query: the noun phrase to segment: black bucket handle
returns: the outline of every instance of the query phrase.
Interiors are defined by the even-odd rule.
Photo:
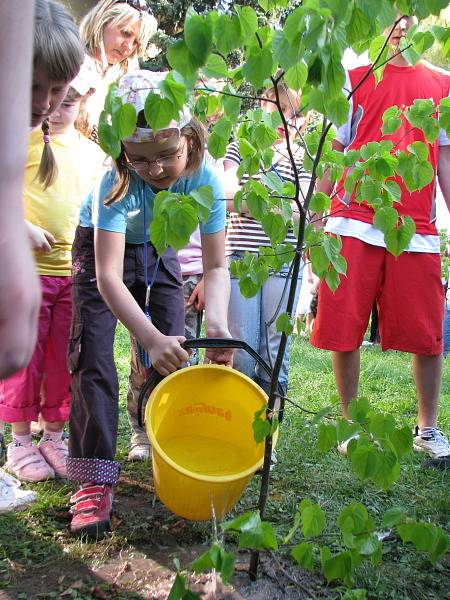
[[[189,339],[181,344],[184,349],[191,349],[224,348],[241,349],[246,351],[252,357],[271,379],[272,375],[272,371],[270,367],[262,357],[250,346],[245,341],[226,338],[199,338],[197,339]],[[138,423],[141,428],[144,426],[143,409],[144,401],[149,390],[156,386],[163,378],[156,370],[152,370],[151,374],[140,390],[138,401]],[[281,400],[279,412],[279,419],[281,422],[284,409],[284,390],[278,382],[278,390]]]

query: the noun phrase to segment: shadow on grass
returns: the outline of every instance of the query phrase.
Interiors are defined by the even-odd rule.
[[[68,536],[67,529],[68,515],[51,509],[48,515],[37,506],[25,512],[0,516],[0,599],[7,600],[65,598],[87,599],[100,598],[116,600],[121,599],[139,599],[144,597],[114,582],[114,574],[111,569],[103,572],[99,570],[94,571],[84,559],[75,558],[76,550],[81,550],[82,542],[72,542],[73,546],[69,553],[64,543]],[[120,565],[115,565],[116,570],[120,571]]]

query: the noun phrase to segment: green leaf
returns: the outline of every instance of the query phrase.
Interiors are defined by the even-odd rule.
[[[136,111],[134,106],[130,104],[125,104],[121,106],[118,116],[118,131],[120,139],[124,139],[132,135],[136,127],[137,116]]]
[[[355,7],[352,13],[350,21],[347,26],[347,42],[352,45],[361,40],[365,40],[370,33],[371,29],[371,24],[369,18],[357,7]]]
[[[252,141],[256,144],[261,151],[272,146],[278,138],[278,134],[273,130],[273,128],[268,126],[263,123],[259,123],[252,131]]]
[[[248,512],[238,516],[236,518],[221,524],[222,530],[230,532],[237,532],[250,531],[255,529],[259,527],[261,522],[259,512],[255,511],[256,512]]]
[[[98,128],[99,132],[99,143],[102,150],[116,160],[120,156],[121,150],[121,145],[120,141],[114,133],[111,126],[106,122],[100,119]]]
[[[182,75],[188,78],[191,77],[202,64],[189,50],[184,40],[178,40],[167,49],[167,59],[171,67]]]
[[[173,71],[159,84],[162,97],[167,98],[179,112],[182,110],[185,104],[186,100],[186,86],[182,83],[174,79]]]
[[[382,131],[383,135],[390,135],[394,133],[401,127],[402,123],[401,115],[402,113],[400,109],[396,106],[392,106],[386,110],[383,114],[382,119],[383,124],[382,127]]]
[[[337,269],[333,266],[328,269],[328,270],[325,275],[325,281],[330,289],[330,290],[334,292],[338,287],[340,283],[340,277]],[[345,267],[347,266],[342,263],[342,268],[347,268]]]
[[[269,523],[261,521],[258,511],[253,513],[246,513],[229,522],[222,524],[223,531],[235,532],[239,532],[239,548],[252,548],[261,550],[267,548],[276,550],[278,546],[273,528]]]
[[[370,413],[369,417],[369,421],[367,429],[373,435],[375,439],[382,441],[387,439],[394,433],[395,429],[395,420],[392,415],[388,414],[386,415],[379,413]]]
[[[352,562],[350,553],[348,551],[342,552],[332,556],[328,548],[323,546],[321,549],[321,560],[323,573],[328,582],[338,579],[342,580],[348,584],[346,585],[351,585]]]
[[[337,523],[340,530],[344,533],[350,533],[356,535],[373,530],[370,526],[369,516],[364,505],[353,500],[350,504],[342,509],[339,515]]]
[[[349,589],[347,590],[342,598],[342,600],[366,600],[367,596],[367,590],[365,589],[359,588],[361,589]]]
[[[380,453],[372,446],[362,446],[358,445],[351,455],[351,462],[354,472],[359,476],[361,480],[369,479],[373,479],[379,470],[381,462],[380,457]]]
[[[269,212],[262,217],[261,222],[262,227],[264,231],[269,238],[273,246],[284,241],[286,237],[287,233],[287,227],[281,214],[276,214]]]
[[[434,175],[433,169],[428,160],[420,160],[413,154],[400,151],[398,157],[398,162],[396,170],[402,178],[405,185],[410,192],[411,192],[421,189],[433,181]]]
[[[322,246],[312,246],[310,249],[311,267],[313,272],[320,278],[324,278],[328,270],[330,262]]]
[[[345,94],[341,91],[336,95],[325,99],[325,116],[330,120],[336,125],[339,126],[343,124],[347,121],[349,110],[349,103]]]
[[[272,56],[271,51],[267,48],[260,49],[256,47],[250,54],[242,69],[244,75],[248,81],[252,84],[254,88],[258,89],[262,87],[264,82],[272,74]]]
[[[198,226],[198,217],[195,208],[186,202],[181,202],[171,207],[168,213],[168,221],[169,225],[168,238],[168,242],[175,250],[179,250],[186,246],[192,233],[193,233]]]
[[[296,65],[299,60],[301,59],[303,48],[301,43],[293,43],[292,45],[286,37],[284,31],[280,30],[275,30],[272,40],[272,49],[274,61],[280,65],[280,67],[287,71],[292,67]]]
[[[210,54],[208,57],[206,62],[202,69],[204,73],[207,77],[229,77],[229,70],[223,58],[216,54]]]
[[[189,51],[198,60],[198,66],[204,65],[211,50],[212,44],[212,27],[210,21],[204,17],[194,13],[189,14],[188,11],[184,26],[184,40]]]
[[[155,130],[161,129],[168,126],[173,118],[177,116],[177,111],[174,111],[174,107],[171,101],[166,98],[161,98],[158,93],[150,92],[146,99],[144,107],[144,112],[146,120],[150,127]]]
[[[282,179],[273,171],[269,171],[261,177],[261,181],[271,190],[275,192],[280,195],[282,194],[284,183]]]
[[[177,573],[173,584],[169,594],[166,600],[183,600],[186,589],[186,581],[184,577],[179,573]]]
[[[435,39],[433,35],[430,31],[417,31],[413,36],[412,40],[413,42],[414,48],[419,54],[423,54],[427,50],[433,46]]]
[[[221,99],[221,101],[225,114],[228,118],[232,120],[236,120],[239,116],[241,111],[241,106],[242,102],[240,98],[224,94]],[[226,85],[223,90],[224,91],[232,94],[236,93],[233,87]]]
[[[384,236],[386,246],[388,251],[395,256],[399,256],[408,246],[414,234],[416,229],[414,221],[408,216],[400,216],[401,224],[397,227],[388,231]]]
[[[380,35],[372,39],[369,48],[369,56],[370,62],[374,65],[378,64],[379,65],[385,61],[388,55],[389,48],[389,44],[386,44],[386,39],[384,35]],[[382,69],[379,68],[374,71],[375,78],[379,81],[380,76],[382,73]]]
[[[308,74],[308,68],[305,62],[302,60],[289,68],[285,74],[284,78],[286,83],[288,87],[298,91],[302,89],[306,82]]]
[[[326,517],[324,512],[318,504],[314,503],[307,499],[305,499],[300,502],[300,508],[302,527],[302,533],[306,538],[319,536],[326,527]]]
[[[256,443],[261,443],[271,432],[271,424],[267,419],[256,416],[259,413],[255,413],[255,419],[252,424],[253,434]]]
[[[257,15],[255,11],[251,6],[245,6],[241,7],[236,5],[234,7],[238,16],[239,21],[244,41],[254,38],[256,32],[258,27],[258,19]]]
[[[418,550],[426,552],[430,550],[435,544],[437,540],[437,535],[438,531],[436,527],[430,524],[413,522],[414,523],[405,523],[397,525],[396,529],[403,542],[412,542]]]
[[[310,571],[314,571],[313,546],[309,543],[303,542],[292,548],[291,555],[299,566]]]
[[[387,192],[391,200],[396,201],[396,202],[400,201],[401,195],[401,189],[397,182],[392,180],[386,180],[382,185],[383,189]]]
[[[353,436],[361,431],[361,426],[357,423],[350,423],[347,419],[341,418],[336,419],[336,425],[337,441],[340,443],[350,439]]]
[[[400,474],[400,465],[395,452],[385,451],[383,452],[379,452],[380,464],[379,470],[373,475],[372,480],[377,486],[384,490],[388,490],[398,478]]]
[[[318,435],[317,446],[320,452],[326,453],[337,446],[337,437],[336,428],[334,425],[321,423],[318,427]]]
[[[416,141],[409,145],[408,146],[408,150],[417,157],[420,161],[424,161],[428,159],[429,154],[429,150],[427,145],[420,141]]]
[[[234,555],[225,551],[219,544],[215,543],[210,549],[199,557],[191,564],[191,568],[194,573],[198,573],[215,569],[219,572],[225,585],[229,583],[234,573],[234,564],[235,560]]]
[[[389,434],[389,439],[399,459],[403,456],[411,452],[413,448],[413,438],[412,433],[409,427],[405,426],[405,427],[396,430]]]
[[[230,139],[232,128],[232,122],[225,117],[219,120],[214,126],[208,140],[208,149],[212,157],[216,159],[224,156]]]
[[[373,223],[375,227],[381,231],[386,234],[397,226],[398,220],[398,212],[394,208],[390,207],[383,207],[376,210]]]
[[[287,313],[283,313],[278,316],[276,323],[276,331],[284,333],[288,336],[292,334],[294,326],[292,320]]]
[[[189,196],[194,199],[198,206],[198,214],[200,222],[205,222],[209,219],[210,212],[214,199],[212,188],[211,186],[203,186],[195,190],[191,191]]]
[[[402,509],[397,507],[393,507],[395,508],[388,509],[383,516],[382,523],[382,527],[392,527],[401,523],[405,520],[406,516]]]
[[[348,408],[349,416],[354,422],[359,423],[363,425],[367,422],[367,416],[370,409],[370,404],[366,398],[362,398],[360,399],[355,399],[351,401]]]
[[[241,25],[238,17],[233,15],[232,16],[226,15],[220,15],[216,22],[214,35],[217,48],[222,54],[227,55],[232,51],[241,46],[243,41]]]

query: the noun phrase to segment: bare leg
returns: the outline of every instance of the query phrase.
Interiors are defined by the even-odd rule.
[[[29,435],[31,431],[31,423],[32,422],[29,421],[25,422],[19,422],[13,423],[11,424],[12,432],[13,434],[21,436],[25,435]]]
[[[348,418],[348,406],[351,401],[356,398],[358,394],[358,390],[360,366],[360,353],[358,349],[350,352],[332,352],[332,360],[337,390],[340,397],[343,415],[346,418]]]
[[[429,356],[423,355],[414,355],[413,360],[413,374],[417,392],[418,400],[418,424],[420,428],[427,427],[436,427],[437,423],[437,414],[442,375],[442,355]]]
[[[65,422],[64,421],[60,422],[48,422],[43,419],[42,420],[42,425],[45,432],[54,433],[62,433],[64,426]]]

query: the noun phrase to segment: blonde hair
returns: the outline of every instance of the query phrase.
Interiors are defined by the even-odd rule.
[[[80,34],[86,48],[86,52],[93,58],[101,63],[104,70],[108,68],[103,40],[103,30],[106,25],[121,28],[140,22],[140,29],[135,48],[131,54],[120,63],[123,74],[127,72],[129,67],[129,62],[136,58],[144,56],[149,45],[150,38],[156,33],[157,27],[156,19],[148,13],[140,11],[129,4],[116,0],[100,0],[84,17],[80,25]]]
[[[188,176],[198,171],[204,159],[207,135],[206,129],[196,117],[193,117],[188,124],[181,128],[180,135],[187,138],[189,146],[187,163],[182,176]],[[115,184],[109,195],[105,198],[104,203],[107,206],[122,199],[128,191],[130,183],[130,171],[127,166],[125,151],[122,144],[121,155],[114,161],[116,170],[116,177]],[[143,112],[140,112],[138,120],[138,126],[143,126],[148,127],[147,123],[139,122],[139,118],[143,118]]]
[[[280,97],[286,97],[295,115],[299,116],[299,111],[301,104],[301,91],[296,91],[288,87],[284,81],[279,81],[277,84],[278,92]],[[312,111],[309,111],[305,113],[301,112],[304,119],[300,127],[296,131],[294,137],[295,137],[304,132],[307,128],[311,120]],[[263,97],[272,100],[276,100],[276,92],[275,85],[265,91]]]
[[[84,60],[84,53],[77,27],[70,13],[62,6],[52,0],[36,0],[34,23],[34,65],[38,61],[42,62],[49,78],[55,81],[69,82],[77,75]],[[38,179],[43,185],[45,189],[54,183],[57,176],[57,165],[47,137],[44,137],[45,142],[38,173]],[[44,136],[49,136],[49,123],[47,118],[42,124]]]

